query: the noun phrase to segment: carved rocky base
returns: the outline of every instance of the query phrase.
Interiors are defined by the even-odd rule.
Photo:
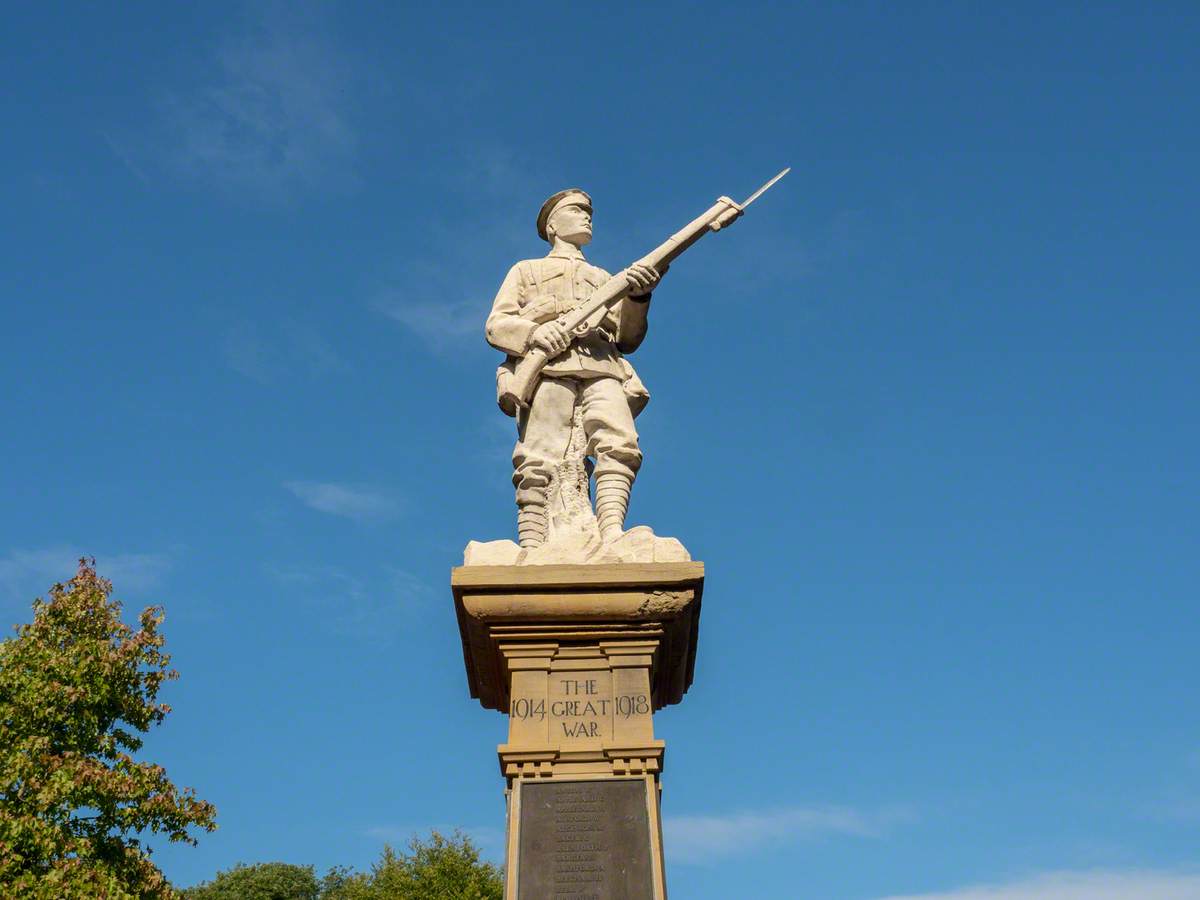
[[[498,747],[500,769],[506,780],[509,812],[506,900],[588,898],[656,900],[666,897],[659,810],[659,783],[666,745],[654,737],[653,711],[681,701],[693,677],[704,570],[701,562],[631,564],[464,566],[453,570],[452,582],[471,695],[487,707],[509,715],[508,741]]]
[[[692,558],[677,538],[657,537],[651,528],[644,526],[631,527],[617,539],[606,542],[602,539],[592,500],[591,479],[593,462],[587,455],[588,440],[582,422],[582,408],[577,405],[574,411],[570,439],[562,458],[550,466],[550,478],[545,500],[546,532],[541,546],[526,549],[511,540],[471,541],[464,550],[464,566],[489,566],[687,562]]]
[[[667,537],[658,537],[649,526],[637,526],[627,531],[617,540],[607,543],[603,542],[595,528],[568,532],[559,531],[547,544],[527,550],[509,539],[486,542],[471,541],[464,550],[464,566],[508,566],[576,564],[663,563],[687,562],[691,560],[690,554],[678,539]]]

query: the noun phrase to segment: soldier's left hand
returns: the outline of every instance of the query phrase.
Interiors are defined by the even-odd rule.
[[[629,295],[634,297],[643,296],[651,292],[661,277],[654,267],[640,264],[634,264],[627,269],[626,276],[630,289]]]

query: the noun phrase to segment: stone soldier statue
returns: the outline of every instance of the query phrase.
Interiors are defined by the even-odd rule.
[[[637,349],[646,335],[650,293],[667,266],[631,265],[626,272],[629,293],[611,308],[601,311],[593,327],[581,336],[568,331],[559,318],[582,305],[611,275],[587,262],[581,250],[592,239],[591,198],[580,189],[568,189],[552,195],[542,206],[537,219],[537,233],[551,245],[548,256],[519,262],[510,269],[497,295],[486,323],[487,342],[509,356],[497,373],[501,408],[518,419],[518,439],[513,454],[520,547],[533,548],[546,542],[549,531],[548,491],[557,469],[574,454],[594,459],[596,525],[605,544],[622,536],[631,487],[642,461],[634,419],[649,397],[624,355]],[[505,400],[505,383],[522,357],[537,348],[549,356],[526,407]]]

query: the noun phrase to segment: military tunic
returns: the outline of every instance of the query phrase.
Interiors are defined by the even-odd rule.
[[[519,504],[544,502],[553,464],[562,460],[569,442],[574,411],[580,405],[589,454],[596,460],[595,473],[619,472],[633,480],[642,459],[633,417],[649,397],[622,354],[635,351],[646,335],[649,295],[639,299],[628,298],[597,317],[596,326],[586,337],[574,339],[569,349],[548,361],[527,408],[518,414],[519,437],[513,453],[514,479]],[[511,366],[530,349],[534,328],[578,307],[611,275],[587,262],[577,249],[567,248],[551,252],[547,257],[519,262],[509,271],[497,295],[486,324],[487,342],[510,356],[497,375],[502,380],[511,370]]]

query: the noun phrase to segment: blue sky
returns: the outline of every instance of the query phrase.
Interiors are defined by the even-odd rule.
[[[1200,777],[1197,410],[1200,7],[1168,3],[1018,4],[439,5],[43,4],[10,8],[0,40],[4,122],[0,286],[4,315],[0,610],[10,623],[28,619],[30,600],[92,553],[131,609],[162,602],[180,679],[167,692],[174,711],[145,752],[219,808],[220,830],[194,848],[159,848],[157,860],[183,886],[243,860],[367,866],[383,845],[435,827],[462,827],[498,855],[504,803],[495,755],[505,722],[469,700],[447,578],[468,540],[512,537],[511,422],[496,410],[483,318],[509,264],[544,252],[532,225],[542,198],[576,184],[595,197],[593,261],[613,270],[647,250],[722,194],[742,197],[786,164],[794,171],[740,222],[679,260],[654,296],[649,337],[634,360],[654,398],[638,422],[646,458],[629,519],[681,539],[709,571],[695,685],[683,704],[656,717],[669,749],[663,789],[670,890],[678,898],[1095,900],[1200,898]]]

